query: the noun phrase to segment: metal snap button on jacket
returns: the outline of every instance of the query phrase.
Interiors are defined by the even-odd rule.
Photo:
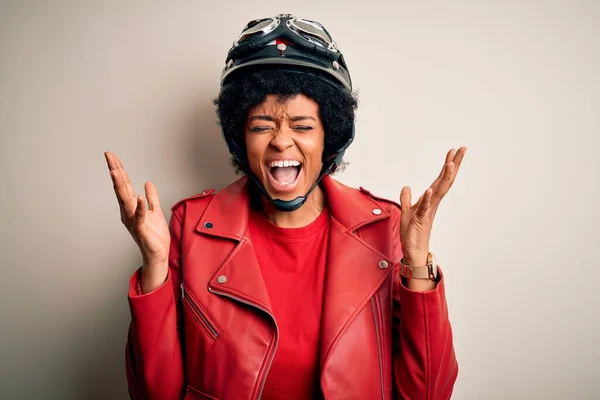
[[[379,267],[382,269],[387,269],[389,265],[387,261],[383,260],[379,261]]]
[[[225,275],[221,275],[217,278],[217,282],[220,284],[222,284],[226,282],[227,281],[227,277]]]
[[[372,213],[375,215],[379,215],[383,212],[380,209],[376,208],[372,210]]]

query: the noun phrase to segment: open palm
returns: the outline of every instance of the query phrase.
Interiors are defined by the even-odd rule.
[[[408,264],[414,266],[425,265],[429,251],[429,244],[434,218],[441,201],[453,184],[466,151],[466,147],[462,147],[457,150],[452,149],[447,153],[444,165],[438,177],[413,206],[411,203],[411,190],[409,186],[403,187],[400,195],[401,207],[401,217],[400,236],[404,257]]]
[[[122,222],[128,230],[141,251],[145,266],[159,264],[168,262],[168,258],[170,242],[170,234],[168,224],[160,206],[158,191],[152,182],[145,182],[145,191],[149,209],[146,209],[146,203],[142,195],[137,195],[122,163],[116,155],[106,151],[105,156],[110,172],[115,192],[119,205]]]

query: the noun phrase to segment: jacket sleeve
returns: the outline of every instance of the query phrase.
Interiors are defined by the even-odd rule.
[[[126,348],[126,373],[130,398],[137,400],[156,399],[164,400],[181,399],[184,386],[183,359],[179,331],[181,317],[179,299],[181,276],[181,244],[182,228],[181,217],[173,212],[170,223],[171,239],[169,255],[169,267],[167,279],[161,286],[149,293],[142,294],[139,285],[141,269],[137,270],[130,279],[128,296],[131,318]]]
[[[458,366],[453,345],[452,329],[449,321],[443,273],[439,269],[440,279],[435,289],[427,292],[411,291],[402,284],[399,272],[399,261],[401,257],[401,247],[398,239],[394,250],[397,262],[394,269],[393,300],[393,350],[394,358],[393,362],[396,398],[411,400],[421,399],[426,400],[441,400],[450,399],[458,372]],[[399,227],[399,214],[394,230],[396,237]]]
[[[458,366],[453,346],[452,332],[449,320],[446,302],[443,276],[435,289],[428,292],[414,292],[403,286],[398,272],[396,273],[394,287],[394,327],[395,331],[394,360],[395,389],[400,399],[420,399],[435,400],[450,399],[455,381],[458,373]]]

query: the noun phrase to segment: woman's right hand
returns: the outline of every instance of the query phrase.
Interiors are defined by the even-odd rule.
[[[104,152],[110,172],[115,192],[120,208],[121,220],[140,249],[143,260],[141,283],[143,293],[147,293],[157,288],[165,282],[168,271],[168,259],[170,244],[170,233],[168,224],[160,206],[158,193],[156,188],[152,182],[145,182],[146,197],[148,201],[148,209],[146,209],[146,202],[142,195],[137,196],[123,165],[117,156],[110,152]]]

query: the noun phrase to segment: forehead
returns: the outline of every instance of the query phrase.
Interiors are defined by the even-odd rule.
[[[312,116],[317,118],[319,113],[319,106],[314,100],[302,94],[299,94],[281,101],[278,95],[268,95],[264,102],[253,107],[249,111],[249,116],[258,115],[272,115],[270,116],[287,114],[292,116],[297,115]]]

